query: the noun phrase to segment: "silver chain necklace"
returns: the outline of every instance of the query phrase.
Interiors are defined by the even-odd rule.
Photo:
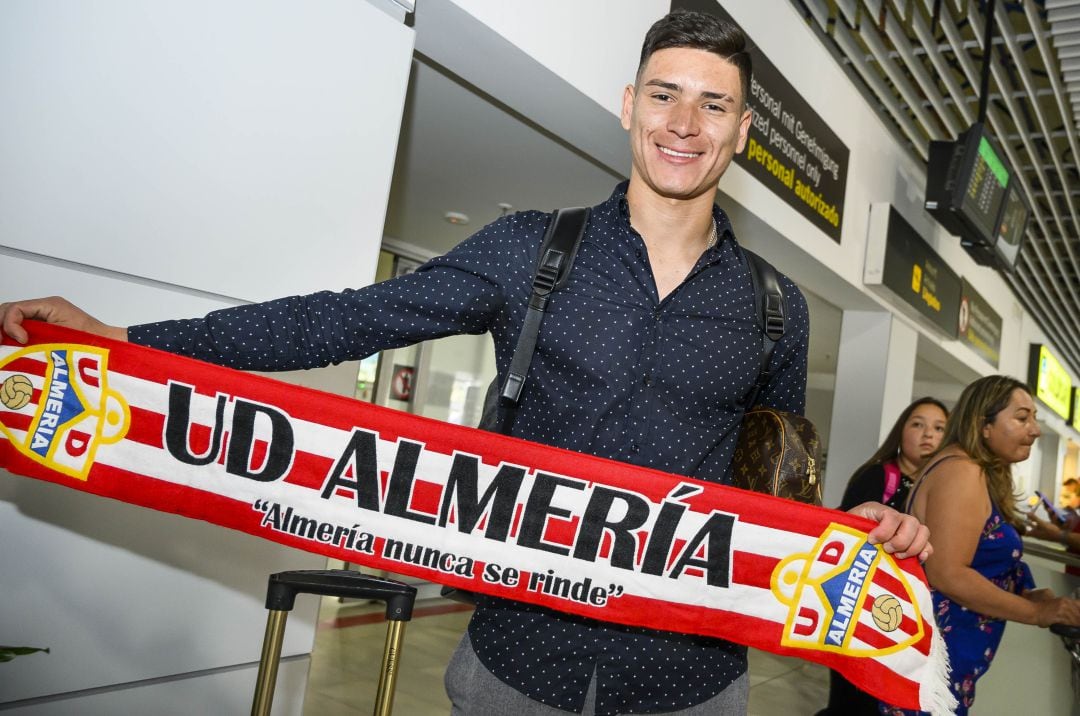
[[[711,229],[710,234],[707,240],[706,251],[716,245],[718,236],[717,235],[717,227],[714,219],[711,223]]]

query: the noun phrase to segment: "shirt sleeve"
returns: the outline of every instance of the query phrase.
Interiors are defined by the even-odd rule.
[[[805,411],[809,325],[808,309],[805,298],[797,286],[785,276],[780,274],[779,278],[784,295],[784,301],[786,310],[784,335],[776,345],[769,363],[771,376],[768,384],[764,387],[756,400],[757,404],[802,415]]]
[[[429,261],[414,272],[362,288],[333,292],[327,291],[218,310],[202,318],[137,325],[129,328],[129,341],[235,368],[265,371],[307,369],[363,358],[376,352],[454,334],[487,332],[512,294],[531,276],[525,237],[543,229],[542,215],[516,215],[498,220],[470,237],[445,255]]]

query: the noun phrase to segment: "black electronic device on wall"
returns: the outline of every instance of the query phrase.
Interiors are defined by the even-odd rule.
[[[994,247],[995,256],[1009,271],[1015,266],[1022,248],[1031,212],[1018,181],[1010,181],[999,224],[998,234]]]
[[[975,123],[953,142],[935,141],[930,143],[925,207],[946,229],[960,237],[961,244],[977,263],[1009,271],[1015,267],[1022,246],[1030,212],[1015,173],[981,123]]]

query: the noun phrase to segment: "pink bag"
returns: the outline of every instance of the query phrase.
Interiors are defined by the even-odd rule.
[[[887,503],[896,493],[900,483],[900,471],[896,462],[888,462],[883,465],[885,472],[885,483],[882,500],[882,503]]]

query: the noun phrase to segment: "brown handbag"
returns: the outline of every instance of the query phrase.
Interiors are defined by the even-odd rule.
[[[814,505],[821,505],[821,443],[816,428],[810,420],[796,414],[765,407],[758,407],[745,412],[732,461],[732,486],[765,493]]]

